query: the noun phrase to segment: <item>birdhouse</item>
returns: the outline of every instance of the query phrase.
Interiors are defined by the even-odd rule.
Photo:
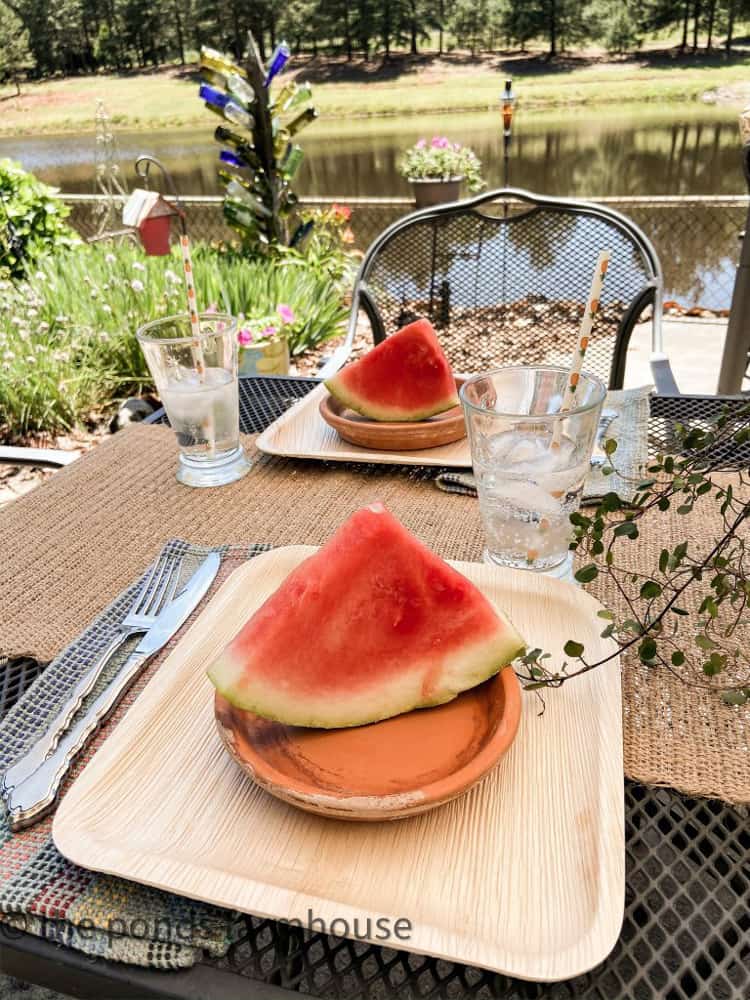
[[[182,214],[157,192],[143,189],[134,189],[123,208],[123,224],[137,230],[143,246],[147,254],[152,256],[167,255],[169,251],[170,218]]]

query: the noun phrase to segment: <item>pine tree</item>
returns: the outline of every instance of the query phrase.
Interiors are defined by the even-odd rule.
[[[16,15],[4,4],[0,2],[0,74],[4,80],[10,80],[15,84],[17,96],[21,94],[21,87],[20,82],[22,69],[31,62],[32,56],[28,44],[28,33]]]

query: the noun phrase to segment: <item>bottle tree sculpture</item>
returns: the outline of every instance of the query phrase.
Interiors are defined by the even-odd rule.
[[[248,253],[267,252],[281,246],[300,246],[312,227],[312,222],[302,223],[296,216],[297,199],[291,184],[303,158],[302,148],[293,141],[301,129],[317,117],[317,111],[308,103],[311,97],[309,85],[290,82],[272,94],[271,85],[290,59],[290,50],[284,41],[276,47],[267,66],[262,63],[253,34],[248,32],[248,53],[244,68],[212,49],[202,48],[200,70],[202,79],[199,94],[209,109],[223,119],[213,135],[224,148],[221,152],[219,174],[225,186],[224,213],[227,222],[240,236],[243,248]]]

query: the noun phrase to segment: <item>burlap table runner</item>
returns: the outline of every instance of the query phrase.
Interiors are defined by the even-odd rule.
[[[176,455],[173,434],[168,428],[140,426],[121,432],[89,455],[57,473],[50,482],[0,511],[0,543],[4,580],[0,604],[0,650],[50,659],[150,562],[167,539],[180,536],[200,545],[259,540],[273,544],[322,543],[351,511],[374,500],[381,500],[415,533],[443,557],[470,560],[481,558],[482,538],[476,499],[439,492],[431,483],[395,470],[365,469],[272,459],[253,453],[257,465],[243,481],[215,491],[188,490],[175,482]],[[625,772],[633,779],[675,787],[689,794],[719,797],[733,803],[750,802],[750,709],[725,706],[714,694],[687,688],[665,671],[642,668],[626,657],[624,671]],[[654,554],[689,534],[700,544],[717,531],[699,504],[691,517],[660,516],[652,531],[644,528],[641,539],[626,548],[634,565],[652,566]],[[615,609],[619,596],[600,583],[597,597]]]

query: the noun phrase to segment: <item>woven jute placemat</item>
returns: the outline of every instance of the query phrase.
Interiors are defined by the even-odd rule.
[[[168,428],[140,426],[121,432],[89,455],[57,473],[50,482],[0,511],[0,543],[3,583],[0,599],[0,652],[50,659],[145,568],[168,538],[179,537],[204,546],[254,540],[274,544],[322,544],[352,511],[375,500],[383,501],[406,526],[444,558],[480,560],[483,542],[476,499],[438,491],[431,482],[398,470],[287,461],[258,455],[249,438],[244,441],[256,464],[246,479],[218,490],[190,490],[175,482],[176,452],[173,434]],[[750,802],[750,708],[727,707],[714,693],[686,686],[666,671],[642,667],[626,655],[623,665],[625,773],[636,780],[674,787],[693,795],[715,796],[736,804]],[[621,553],[635,569],[653,566],[659,551],[688,535],[698,548],[717,536],[718,523],[697,507],[692,517],[659,515],[652,528],[644,525],[639,542],[623,544]],[[594,593],[606,605],[617,610],[623,598],[605,580]]]

